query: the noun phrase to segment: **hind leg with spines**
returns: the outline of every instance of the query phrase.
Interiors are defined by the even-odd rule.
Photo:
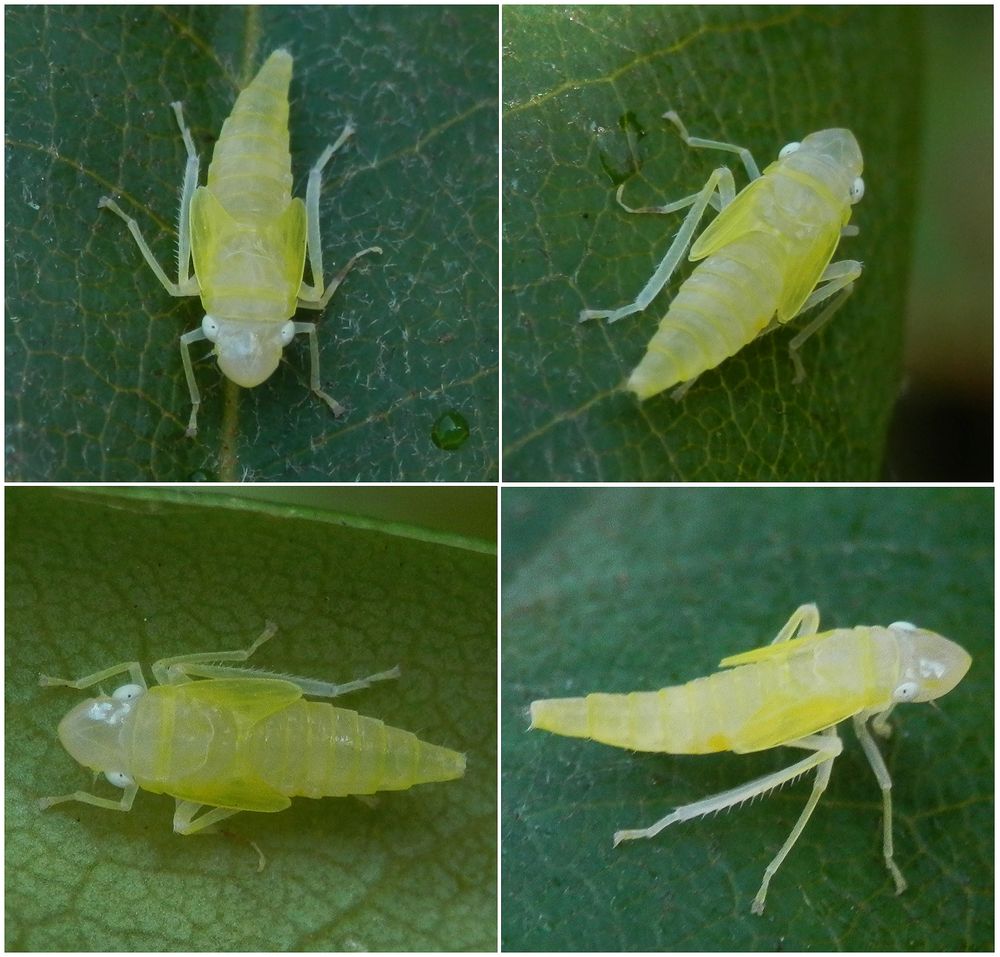
[[[336,684],[309,678],[224,665],[219,662],[246,662],[258,648],[273,637],[277,631],[277,625],[268,621],[264,630],[248,649],[226,652],[211,652],[183,655],[159,660],[152,667],[159,684],[181,684],[196,678],[221,678],[248,677],[286,681],[297,685],[304,694],[316,697],[332,698],[366,688],[375,682],[396,679],[401,674],[398,667],[342,684]]]
[[[137,222],[123,211],[110,197],[101,197],[98,205],[113,212],[125,222],[148,265],[169,294],[176,297],[200,295],[200,289],[196,276],[191,273],[190,222],[190,205],[198,184],[199,160],[189,129],[185,124],[180,101],[171,104],[183,139],[187,155],[178,220],[178,276],[176,284],[169,279],[141,234]],[[200,327],[179,337],[182,362],[192,404],[192,409],[186,433],[190,438],[197,434],[197,415],[200,404],[200,394],[195,379],[189,352],[190,344],[207,338]]]
[[[821,734],[810,736],[820,742],[818,769],[811,794],[798,820],[778,853],[765,869],[764,878],[751,906],[752,913],[762,915],[770,882],[803,831],[828,784],[834,760],[842,751],[842,743],[834,727]],[[787,742],[787,746],[803,746],[803,742],[810,739],[802,739],[802,742]]]
[[[603,318],[613,322],[646,308],[664,287],[683,258],[685,252],[692,240],[699,221],[706,208],[713,204],[714,194],[718,190],[718,201],[724,209],[735,197],[735,187],[731,172],[726,167],[721,167],[713,172],[703,188],[697,193],[664,207],[643,207],[634,209],[625,205],[621,200],[621,186],[617,194],[618,201],[627,211],[639,213],[646,212],[665,213],[691,206],[678,232],[656,270],[636,298],[631,303],[613,310],[599,310],[585,309],[580,312],[579,322]]]
[[[699,221],[708,205],[720,211],[735,199],[735,183],[731,172],[725,166],[716,169],[699,192],[662,206],[629,208],[622,200],[623,184],[618,187],[615,198],[627,212],[639,214],[665,214],[691,207],[676,237],[653,275],[633,302],[614,310],[582,310],[579,317],[580,322],[595,318],[606,318],[610,323],[646,308],[667,283],[683,258],[685,252],[692,239]],[[689,147],[716,149],[736,153],[740,158],[751,181],[759,178],[760,173],[749,149],[724,142],[691,137],[677,114],[671,110],[662,115],[677,127],[683,140]],[[674,396],[680,399],[689,383],[685,383]]]
[[[190,203],[196,189],[199,172],[199,159],[189,130],[184,121],[181,104],[175,101],[171,105],[182,136],[187,154],[178,221],[178,277],[176,283],[169,279],[142,235],[136,220],[124,212],[112,198],[106,196],[99,198],[99,207],[109,209],[124,221],[137,244],[146,262],[169,294],[176,297],[197,295],[201,292],[196,278],[190,271]]]
[[[375,246],[369,247],[354,255],[337,274],[325,290],[319,207],[323,169],[332,157],[354,133],[354,125],[348,122],[334,144],[326,148],[310,172],[307,185],[306,207],[307,221],[307,243],[312,283],[307,283],[303,280],[298,293],[298,303],[300,307],[317,310],[325,309],[337,289],[358,260],[371,253],[382,254],[382,248]],[[315,323],[294,322],[295,334],[308,334],[310,342],[310,389],[329,406],[336,416],[342,416],[345,408],[321,388],[318,341]]]
[[[799,819],[780,850],[765,870],[764,878],[751,908],[755,914],[762,914],[770,881],[801,834],[828,783],[833,761],[841,753],[842,744],[833,727],[826,732],[783,743],[784,746],[808,749],[815,752],[791,766],[730,790],[681,807],[647,828],[619,831],[614,836],[615,846],[626,840],[654,837],[671,824],[689,820],[729,808],[766,793],[796,778],[814,768],[818,768],[812,793]]]

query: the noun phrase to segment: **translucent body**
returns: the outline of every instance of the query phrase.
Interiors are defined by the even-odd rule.
[[[799,149],[775,161],[715,219],[692,246],[690,260],[704,260],[681,287],[647,347],[647,353],[629,377],[627,387],[641,399],[691,379],[722,362],[759,336],[775,320],[783,324],[798,314],[830,262],[851,212],[851,186],[862,171],[862,157],[853,133],[845,129],[829,129],[806,136]]]
[[[112,770],[128,774],[141,789],[203,804],[256,811],[279,811],[289,806],[291,796],[318,798],[408,788],[417,784],[454,779],[464,774],[465,755],[420,741],[412,733],[387,726],[382,721],[322,702],[305,702],[297,685],[277,680],[223,679],[153,687],[128,704],[106,696],[87,700],[70,711],[59,724],[59,740],[76,761],[98,772]]]
[[[537,700],[531,703],[531,727],[571,737],[581,737],[632,750],[688,754],[699,754],[730,750],[741,754],[784,745],[809,751],[809,755],[789,767],[730,790],[681,807],[649,827],[616,832],[614,842],[653,837],[669,825],[733,807],[816,769],[813,791],[795,827],[767,870],[751,909],[762,914],[770,880],[802,832],[829,780],[832,764],[843,748],[835,725],[850,717],[883,795],[883,854],[898,894],[907,886],[893,859],[891,779],[871,732],[887,737],[889,712],[899,703],[931,701],[954,689],[970,667],[971,658],[959,644],[903,621],[886,627],[867,626],[818,632],[819,614],[814,604],[799,607],[770,645],[722,659],[720,672],[660,691]]]
[[[587,738],[627,749],[696,755],[728,750],[741,753],[765,749],[817,732],[865,710],[886,710],[893,702],[893,691],[903,682],[916,640],[926,646],[930,658],[947,662],[968,657],[959,646],[933,633],[901,634],[885,627],[859,627],[829,631],[812,636],[804,649],[789,641],[789,654],[770,657],[657,691],[622,694],[591,694],[585,697],[541,700],[532,703],[532,726],[559,734]],[[947,672],[955,681],[932,696],[946,693],[966,670],[947,665]]]
[[[185,655],[156,662],[152,670],[160,684],[148,689],[138,662],[126,662],[76,680],[42,676],[40,684],[85,689],[127,671],[133,682],[75,706],[60,722],[58,735],[68,754],[124,791],[120,801],[81,791],[39,799],[42,808],[70,800],[119,811],[129,811],[139,788],[173,796],[177,802],[173,830],[185,835],[209,830],[218,822],[241,811],[275,812],[288,807],[292,797],[363,795],[463,777],[466,755],[421,741],[412,733],[385,725],[382,721],[322,702],[305,701],[303,695],[330,698],[365,688],[376,682],[400,677],[398,668],[341,685],[311,679],[252,671],[219,662],[244,662],[277,631],[271,623],[248,650]]]
[[[229,117],[225,120],[208,170],[207,185],[196,188],[191,205],[191,244],[194,266],[206,314],[218,323],[214,340],[222,372],[242,386],[252,387],[267,379],[278,365],[284,345],[282,328],[297,308],[306,255],[306,208],[302,200],[291,196],[292,180],[288,125],[288,93],[292,72],[292,57],[282,49],[272,54],[249,86],[240,93]]]
[[[625,387],[643,401],[673,386],[684,384],[674,395],[679,399],[698,375],[717,366],[759,336],[839,293],[818,318],[789,343],[798,382],[805,374],[797,353],[803,342],[829,319],[850,292],[862,265],[852,260],[830,263],[842,235],[856,231],[849,223],[852,205],[863,196],[862,155],[854,135],[847,129],[824,129],[786,147],[761,175],[748,150],[729,144],[690,137],[677,115],[671,111],[664,116],[676,125],[688,144],[740,153],[752,183],[736,196],[732,174],[724,167],[717,169],[699,193],[665,206],[632,209],[617,199],[629,213],[670,213],[692,207],[659,267],[634,302],[614,310],[582,310],[580,319],[605,318],[612,322],[649,306],[677,267],[705,209],[710,205],[722,210],[691,247],[690,260],[702,260],[676,294]]]
[[[178,281],[170,281],[141,234],[137,223],[108,196],[98,202],[124,220],[150,268],[171,296],[200,296],[206,312],[199,328],[181,335],[181,355],[193,407],[186,434],[196,435],[200,397],[189,352],[190,346],[205,339],[211,342],[221,370],[230,380],[248,389],[265,381],[276,369],[284,349],[298,333],[310,336],[310,388],[338,417],[346,410],[321,388],[316,324],[291,320],[298,307],[322,311],[358,259],[383,250],[374,246],[353,255],[325,289],[319,211],[322,171],[330,159],[355,131],[349,122],[333,145],[326,148],[309,174],[305,202],[291,196],[292,183],[288,125],[292,56],[281,48],[272,53],[250,84],[241,92],[222,129],[208,170],[207,185],[198,186],[200,161],[179,102],[171,103],[187,152],[178,223]],[[304,266],[308,255],[312,283],[304,281]]]

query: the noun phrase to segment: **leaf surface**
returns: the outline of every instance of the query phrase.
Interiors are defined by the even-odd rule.
[[[797,489],[507,490],[504,495],[502,763],[502,948],[511,951],[675,952],[790,951],[989,951],[993,945],[994,883],[993,807],[994,795],[993,492],[989,489]],[[712,673],[721,657],[771,641],[796,606],[815,600],[823,628],[910,620],[960,642],[974,660],[959,686],[932,707],[908,704],[894,710],[892,738],[879,743],[893,781],[895,858],[910,887],[898,898],[881,857],[881,793],[850,727],[841,728],[845,746],[812,819],[772,882],[763,918],[749,912],[765,868],[792,829],[810,792],[808,777],[752,803],[719,815],[673,825],[655,838],[611,846],[615,830],[652,825],[676,807],[718,793],[790,765],[802,755],[788,748],[744,756],[638,754],[588,741],[528,731],[528,707],[534,699],[658,689]]]
[[[460,537],[428,517],[439,505],[492,524],[496,500],[475,489],[400,489],[422,527],[382,518],[362,497],[313,489],[309,505],[164,491],[102,495],[65,490],[10,489],[6,511],[6,949],[21,951],[461,951],[494,949],[496,935],[496,653],[494,537]],[[39,672],[74,679],[125,660],[139,660],[151,682],[150,664],[163,656],[247,648],[270,618],[280,631],[250,661],[260,669],[342,682],[400,665],[401,676],[334,702],[468,755],[464,779],[380,794],[372,808],[352,798],[296,799],[281,813],[242,813],[224,823],[222,836],[182,837],[172,833],[173,800],[140,790],[130,814],[73,803],[39,811],[36,798],[81,789],[112,797],[118,792],[74,763],[56,738],[57,722],[86,695],[67,688],[38,687]],[[269,862],[260,875],[250,839],[258,844]]]
[[[14,480],[487,480],[497,473],[496,13],[486,8],[180,7],[88,7],[7,9],[7,478]],[[358,133],[327,167],[320,207],[327,280],[359,249],[380,244],[385,254],[365,258],[347,278],[325,311],[297,316],[319,323],[322,383],[350,412],[340,421],[309,390],[309,348],[305,336],[297,336],[272,378],[251,391],[226,383],[204,343],[191,352],[203,400],[196,441],[184,438],[190,403],[178,346],[179,335],[198,326],[204,311],[196,298],[172,299],[149,270],[123,223],[96,203],[110,194],[134,217],[167,274],[176,276],[176,213],[186,154],[169,103],[182,100],[205,175],[214,143],[238,93],[273,49],[284,46],[295,56],[290,123],[294,194],[304,196],[306,176],[321,152],[353,118]],[[435,421],[455,411],[470,424],[470,437],[458,451],[444,451],[431,440]]]
[[[512,7],[504,13],[504,478],[511,480],[567,481],[722,480],[873,480],[879,476],[889,416],[898,391],[904,299],[912,217],[920,90],[917,15],[897,7],[650,6]],[[693,267],[686,262],[649,308],[615,323],[576,321],[581,308],[614,308],[634,300],[665,253],[684,215],[630,216],[615,203],[615,186],[625,183],[624,200],[631,206],[662,205],[700,190],[715,167],[728,165],[740,189],[748,182],[738,156],[685,146],[662,114],[670,108],[679,113],[693,135],[747,146],[763,169],[787,143],[819,129],[844,126],[856,133],[865,158],[866,197],[853,211],[861,236],[844,240],[835,258],[860,258],[866,268],[851,298],[801,352],[808,379],[796,386],[787,346],[807,317],[752,343],[698,380],[680,403],[664,393],[641,404],[619,388],[639,361],[673,295]]]

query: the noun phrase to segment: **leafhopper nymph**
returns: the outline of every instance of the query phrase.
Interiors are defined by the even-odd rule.
[[[788,838],[767,868],[751,911],[762,914],[770,881],[800,836],[828,783],[834,761],[843,747],[835,725],[849,717],[881,790],[883,802],[883,857],[899,895],[907,885],[893,858],[891,777],[871,732],[886,738],[891,732],[887,717],[898,703],[931,701],[953,690],[971,666],[971,656],[955,642],[906,622],[819,631],[819,612],[814,604],[799,607],[770,645],[722,659],[719,672],[676,686],[653,691],[538,700],[531,703],[532,727],[563,735],[586,738],[630,750],[676,754],[705,754],[726,751],[745,754],[781,746],[797,748],[809,753],[791,766],[725,792],[682,806],[649,827],[615,832],[614,843],[655,836],[666,827],[741,804],[816,769],[813,790]]]
[[[583,309],[579,321],[600,317],[612,322],[648,307],[676,270],[708,205],[721,212],[693,243],[689,259],[702,261],[681,286],[648,345],[646,353],[623,386],[643,401],[677,385],[672,395],[679,400],[700,374],[713,368],[757,338],[826,301],[827,307],[788,343],[798,382],[806,376],[798,352],[806,340],[828,322],[850,293],[863,268],[857,260],[831,261],[841,237],[857,235],[857,227],[849,225],[852,208],[864,195],[862,154],[852,131],[841,128],[821,130],[784,146],[762,175],[748,148],[690,136],[675,111],[664,113],[690,147],[718,149],[739,154],[751,183],[737,195],[731,170],[720,166],[697,193],[660,207],[631,208],[622,201],[623,184],[617,189],[617,201],[627,212],[666,214],[690,207],[678,233],[652,277],[633,302],[613,310]]]
[[[196,435],[200,396],[189,353],[191,344],[209,340],[223,374],[245,389],[264,383],[276,369],[285,346],[300,332],[310,337],[310,388],[339,417],[346,410],[321,388],[316,324],[291,319],[298,307],[322,311],[353,266],[362,256],[383,251],[374,245],[354,255],[325,288],[319,214],[321,179],[325,165],[355,131],[349,122],[332,146],[326,148],[309,174],[305,202],[291,196],[292,179],[288,124],[292,56],[281,48],[273,52],[248,87],[239,94],[230,116],[224,123],[209,166],[206,186],[199,186],[199,159],[179,102],[171,103],[187,153],[178,224],[178,281],[171,282],[143,238],[137,223],[108,196],[98,201],[125,221],[146,261],[170,296],[200,296],[206,313],[199,328],[181,335],[181,354],[192,406],[187,435]],[[305,282],[304,267],[308,255],[312,283]]]
[[[278,630],[271,622],[247,651],[193,653],[157,661],[151,668],[159,684],[148,688],[138,662],[125,662],[76,680],[40,676],[42,686],[60,685],[82,690],[127,672],[132,680],[108,695],[87,699],[68,712],[59,725],[59,739],[73,758],[124,791],[119,801],[82,791],[39,799],[42,809],[70,800],[119,811],[129,811],[139,788],[175,797],[174,831],[184,836],[201,832],[242,811],[275,812],[288,808],[293,797],[364,795],[463,777],[467,760],[462,753],[422,741],[413,734],[329,703],[304,700],[304,696],[331,698],[365,688],[374,682],[400,677],[398,668],[339,685],[312,679],[239,668],[221,662],[244,662]]]

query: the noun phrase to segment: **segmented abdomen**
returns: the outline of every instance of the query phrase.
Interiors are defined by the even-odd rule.
[[[382,721],[324,703],[300,701],[257,723],[247,746],[259,777],[285,796],[323,797],[373,793],[380,790],[406,789],[416,784],[454,779],[463,776],[466,755],[421,741],[412,733],[385,725]]]
[[[625,694],[590,694],[585,697],[538,700],[531,704],[532,727],[563,735],[587,738],[631,750],[686,754],[756,750],[812,733],[886,699],[895,681],[898,651],[893,640],[864,627],[837,631],[814,649],[786,658],[745,665],[656,691]],[[780,740],[761,744],[760,735],[776,735]]]
[[[208,172],[207,186],[236,220],[263,216],[270,218],[280,215],[289,203],[292,183],[288,125],[289,108],[288,93],[292,72],[292,56],[280,49],[273,52],[250,84],[239,95],[230,115],[223,124]]]
[[[771,233],[750,233],[702,261],[680,288],[647,348],[646,354],[630,375],[626,387],[644,400],[670,387],[689,380],[733,355],[760,334],[774,316],[782,286],[782,264],[787,257],[782,240]]]

